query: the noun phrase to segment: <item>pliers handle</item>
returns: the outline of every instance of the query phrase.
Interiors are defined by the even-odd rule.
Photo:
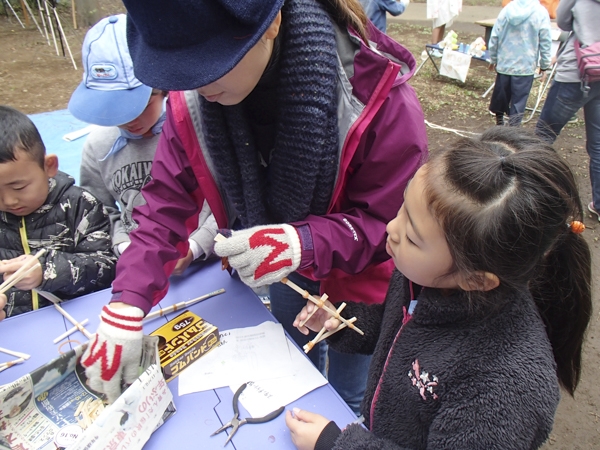
[[[247,423],[253,424],[269,422],[279,416],[284,411],[284,406],[283,406],[260,418],[255,418],[249,417],[239,421],[239,410],[238,401],[241,394],[247,386],[247,383],[243,383],[237,390],[234,395],[232,402],[234,413],[234,415],[230,421],[211,434],[213,436],[232,426],[232,430],[224,444],[225,447],[236,433],[239,427]]]

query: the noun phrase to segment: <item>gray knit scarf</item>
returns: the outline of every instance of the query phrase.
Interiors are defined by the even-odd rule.
[[[269,165],[268,178],[260,165],[259,154],[241,105],[225,106],[200,99],[200,106],[207,149],[213,161],[218,178],[241,221],[243,227],[274,223],[286,223],[304,219],[309,214],[322,215],[326,213],[332,195],[338,162],[338,133],[336,88],[337,76],[337,55],[335,33],[329,17],[317,0],[287,0],[282,9],[282,35],[278,92],[279,112],[274,148]]]

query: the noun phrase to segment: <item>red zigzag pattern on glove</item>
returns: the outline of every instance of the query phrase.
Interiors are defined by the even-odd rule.
[[[284,230],[280,228],[274,228],[272,229],[262,229],[253,234],[249,239],[250,248],[254,249],[261,246],[272,246],[273,248],[270,253],[257,268],[254,275],[254,279],[256,280],[265,275],[276,271],[282,268],[292,266],[292,259],[284,259],[278,262],[272,263],[280,254],[289,249],[289,245],[285,242],[281,242],[266,235],[269,234],[285,234]]]
[[[101,372],[100,374],[103,381],[110,381],[116,373],[120,366],[122,350],[122,345],[115,345],[115,349],[112,361],[109,366],[107,354],[107,343],[105,340],[98,350],[95,350],[98,343],[98,337],[97,334],[92,346],[89,356],[82,363],[86,368],[94,364],[97,360],[101,359]]]

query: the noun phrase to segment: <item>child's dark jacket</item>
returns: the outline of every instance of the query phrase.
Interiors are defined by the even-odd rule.
[[[361,408],[368,431],[358,425],[351,425],[340,434],[332,421],[321,435],[315,449],[488,449],[536,449],[549,437],[559,399],[559,390],[552,350],[543,323],[528,291],[513,291],[499,287],[489,294],[488,301],[500,307],[491,310],[475,302],[471,309],[463,292],[445,296],[437,289],[424,288],[418,296],[418,303],[409,320],[405,314],[410,302],[409,282],[395,270],[384,305],[373,306],[354,303],[348,304],[344,316],[357,316],[357,324],[366,334],[364,339],[351,330],[345,330],[333,336],[329,344],[342,351],[367,353],[374,350],[365,396]]]
[[[24,217],[27,240],[32,254],[43,248],[47,249],[47,253],[39,259],[42,265],[43,279],[39,289],[53,293],[65,300],[109,287],[114,278],[116,259],[111,249],[110,223],[101,203],[92,195],[74,184],[74,179],[61,171],[55,177],[49,179],[50,189],[46,203],[33,213]],[[20,229],[23,218],[4,212],[0,212],[0,259],[5,260],[15,258],[25,253],[20,234]],[[12,288],[6,293],[8,301],[5,309],[8,317],[32,310],[32,292]],[[39,295],[39,307],[46,306],[50,303]]]

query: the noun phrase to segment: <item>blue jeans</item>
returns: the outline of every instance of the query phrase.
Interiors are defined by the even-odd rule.
[[[553,143],[563,128],[579,109],[583,107],[586,133],[586,149],[590,159],[589,170],[592,189],[593,202],[596,210],[600,210],[600,82],[592,83],[588,95],[584,96],[580,88],[580,83],[566,83],[554,81],[548,94],[539,119],[536,125],[536,134],[548,142]]]
[[[338,352],[327,346],[326,342],[322,341],[313,348],[308,354],[309,358],[322,374],[327,377],[333,387],[356,414],[360,416],[360,404],[364,395],[371,355],[347,354]],[[292,325],[296,316],[306,304],[306,300],[300,295],[282,283],[274,283],[270,288],[271,311],[290,336],[301,348],[317,334],[312,332],[307,336],[303,335]],[[319,294],[319,282],[313,281],[294,273],[287,278],[312,294]]]

